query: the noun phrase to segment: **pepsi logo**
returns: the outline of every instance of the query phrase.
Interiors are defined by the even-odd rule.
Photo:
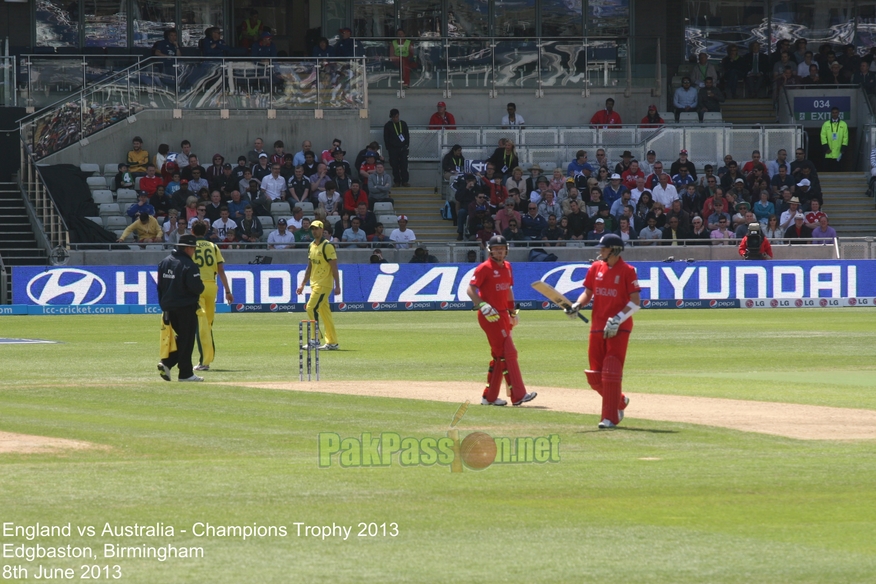
[[[803,306],[803,302],[801,299],[797,299],[796,301],[795,299],[795,306],[798,307],[798,308]]]
[[[826,307],[828,304],[827,300],[822,298],[823,299],[820,299],[819,303],[821,307]]]
[[[270,311],[275,312],[278,310],[278,305],[274,303],[269,306]]]
[[[770,301],[770,306],[774,308],[777,307],[778,307],[779,304],[777,300],[774,299]]]
[[[712,308],[716,307],[718,303],[717,304],[717,300],[710,300],[709,305]]]
[[[376,302],[373,302],[371,306],[373,310],[379,310],[380,308],[380,303]]]
[[[676,307],[681,308],[684,306],[684,300],[677,300],[676,303]]]
[[[405,305],[404,305],[407,310],[409,310],[413,309],[414,305],[413,302],[406,302]]]
[[[746,307],[749,308],[753,308],[754,306],[754,301],[750,299],[746,300]]]
[[[849,298],[848,300],[848,304],[851,306],[853,306],[857,305],[857,299],[855,298]]]
[[[551,306],[551,304],[552,303],[544,301],[546,302],[542,302],[541,307],[544,309],[549,309]]]
[[[240,304],[235,304],[237,305],[235,307],[238,312],[244,311],[244,306],[246,305],[238,303]]]
[[[449,303],[445,301],[440,303],[440,307],[442,310],[446,310],[448,308],[449,304]]]
[[[345,311],[347,307],[346,303],[341,302],[341,303],[338,304],[337,307],[339,311]]]
[[[642,301],[642,306],[645,308],[649,308],[651,305],[651,300],[647,300],[647,299]]]

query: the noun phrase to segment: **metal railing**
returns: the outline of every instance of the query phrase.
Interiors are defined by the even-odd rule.
[[[171,58],[150,58],[112,75],[22,120],[21,130],[29,150],[38,160],[144,110],[172,110],[180,115],[183,110],[216,110],[227,116],[229,110],[284,110],[363,109],[367,103],[367,88],[364,59],[276,59],[175,57]]]
[[[17,99],[16,82],[17,78],[16,67],[16,59],[11,56],[0,56],[0,107],[10,107],[17,106]]]
[[[605,128],[538,126],[528,126],[524,129],[495,126],[467,126],[457,125],[455,130],[432,130],[425,126],[409,126],[411,137],[409,161],[439,161],[456,144],[462,145],[465,159],[486,159],[492,154],[500,138],[508,138],[514,141],[518,158],[521,164],[558,165],[565,168],[579,149],[589,150],[593,161],[595,148],[605,148],[608,159],[618,161],[623,150],[630,150],[636,159],[643,160],[647,151],[654,150],[664,163],[674,161],[681,148],[687,149],[693,162],[700,168],[707,164],[722,166],[724,156],[729,153],[737,160],[747,160],[754,149],[767,152],[800,147],[804,144],[805,133],[801,125],[763,125],[740,128],[729,126],[681,126],[675,125],[652,128],[635,125],[627,125]],[[372,140],[383,143],[383,126],[371,128]]]
[[[47,252],[58,246],[69,249],[70,245],[69,231],[66,224],[50,194],[34,158],[28,151],[26,144],[22,140],[21,147],[21,164],[19,172],[19,184],[33,208],[37,221],[43,232],[49,245]]]
[[[8,303],[8,276],[5,265],[3,261],[2,255],[0,255],[0,305],[4,305]]]

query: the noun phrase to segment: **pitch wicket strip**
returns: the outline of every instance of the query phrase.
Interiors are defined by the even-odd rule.
[[[306,349],[307,375],[307,380],[311,382],[312,368],[312,351],[315,351],[315,371],[316,381],[320,381],[319,340],[319,333],[318,322],[314,320],[301,320],[299,323],[299,380],[304,381],[304,353]]]

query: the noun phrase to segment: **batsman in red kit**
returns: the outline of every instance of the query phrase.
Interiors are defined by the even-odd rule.
[[[482,405],[506,406],[507,402],[498,397],[501,387],[503,376],[508,387],[513,406],[518,406],[535,398],[536,392],[527,393],[521,374],[517,358],[518,354],[511,337],[511,330],[519,323],[512,289],[513,279],[511,264],[504,261],[508,251],[507,239],[499,235],[492,236],[487,245],[489,258],[475,269],[467,293],[478,310],[478,321],[487,336],[490,345],[492,358],[488,370],[488,383],[483,394]]]
[[[602,396],[602,419],[598,426],[601,429],[615,428],[623,418],[629,399],[622,394],[621,384],[629,337],[633,327],[632,315],[640,308],[640,289],[635,269],[620,257],[624,247],[622,238],[615,234],[607,234],[600,239],[600,258],[593,262],[584,280],[584,290],[576,302],[566,311],[573,319],[581,307],[593,301],[589,342],[589,357],[590,369],[585,371],[589,385]]]

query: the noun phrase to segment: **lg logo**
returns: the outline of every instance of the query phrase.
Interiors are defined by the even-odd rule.
[[[106,284],[92,272],[71,268],[50,270],[32,278],[27,285],[27,295],[35,303],[39,305],[61,304],[68,305],[90,305],[95,304],[103,298],[106,292]]]

